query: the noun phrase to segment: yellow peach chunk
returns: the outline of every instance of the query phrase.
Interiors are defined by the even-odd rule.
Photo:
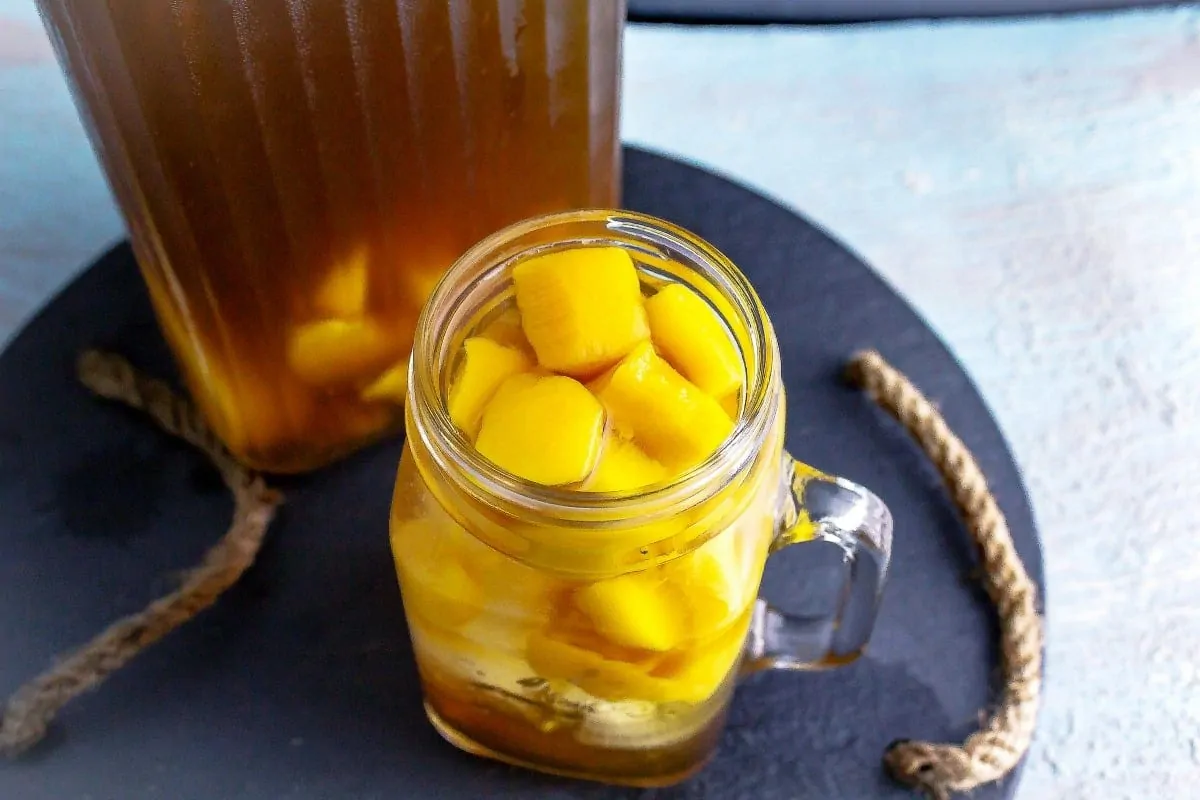
[[[739,418],[741,411],[740,407],[741,403],[739,392],[735,392],[720,399],[720,404],[723,410],[728,414],[731,419],[736,420]]]
[[[743,612],[748,601],[748,587],[744,586],[743,574],[734,531],[725,531],[683,559],[680,565],[682,582],[681,592],[691,599],[691,622],[693,635],[704,637],[723,627]]]
[[[628,700],[641,700],[658,701],[667,696],[670,687],[668,681],[651,677],[647,672],[654,662],[642,664],[612,659],[590,649],[539,632],[530,635],[527,642],[526,657],[531,667],[539,677],[552,681],[565,681],[600,699],[616,702]]]
[[[397,526],[392,531],[391,542],[395,563],[400,577],[405,608],[411,614],[418,617],[427,625],[456,627],[466,624],[483,612],[487,597],[478,582],[470,575],[440,527],[415,520]]]
[[[592,472],[600,453],[604,432],[604,409],[582,384],[568,377],[521,374],[509,378],[501,385],[484,409],[476,446],[480,453],[501,468],[519,477],[545,485],[561,485],[579,483]]]
[[[328,419],[335,422],[338,439],[350,442],[363,442],[373,439],[386,432],[402,425],[402,414],[395,406],[378,404],[363,405],[355,404],[345,404],[338,408],[328,410]]]
[[[737,349],[724,324],[707,301],[682,284],[670,284],[658,291],[645,305],[653,341],[665,359],[676,367],[680,373],[704,392],[717,399],[736,393],[743,383],[744,369]]]
[[[383,402],[399,404],[403,404],[406,400],[408,381],[408,360],[403,360],[385,371],[363,389],[359,396],[364,400],[370,402]]]
[[[400,270],[398,278],[403,290],[405,303],[413,312],[422,309],[442,278],[446,269],[455,261],[456,256],[446,254],[440,257],[431,258],[422,266],[412,265],[408,268]]]
[[[357,250],[346,261],[333,268],[319,285],[314,296],[314,304],[320,313],[333,317],[347,318],[360,316],[365,312],[368,272],[366,250]]]
[[[476,437],[484,408],[503,382],[512,376],[531,370],[534,365],[523,352],[500,345],[490,339],[474,337],[464,341],[464,356],[461,368],[449,391],[447,403],[452,422],[470,438]]]
[[[598,634],[619,645],[657,652],[665,652],[677,646],[689,633],[689,615],[686,606],[686,597],[674,591],[657,569],[600,581],[581,588],[574,594],[574,604],[590,619]]]
[[[658,680],[662,693],[658,700],[662,702],[680,702],[694,704],[703,702],[711,697],[737,667],[743,651],[749,620],[748,614],[741,619],[735,621],[718,635],[705,642],[693,645],[669,658],[652,671],[652,676]]]
[[[540,611],[552,602],[558,585],[555,579],[543,571],[522,563],[465,534],[470,539],[461,550],[461,561],[470,575],[476,578],[489,599],[489,613],[522,625],[532,624]]]
[[[592,376],[615,363],[624,356],[638,343],[648,338],[649,332],[637,271],[629,255],[623,248],[610,247],[579,247],[536,256],[517,265],[513,271],[516,300],[521,316],[523,329],[537,356],[539,364],[548,370],[582,378]]]
[[[485,325],[478,335],[491,340],[498,344],[532,354],[532,348],[523,330],[520,313],[516,308],[512,307],[505,310]]]
[[[614,434],[610,434],[606,438],[603,450],[596,468],[584,484],[584,490],[595,492],[617,492],[633,490],[659,482],[668,477],[666,468],[643,452],[637,445]]]
[[[294,328],[288,339],[286,355],[288,364],[297,377],[313,386],[326,387],[367,380],[396,361],[403,352],[406,343],[390,335],[382,325],[368,318],[351,319],[329,319],[308,323]]]
[[[486,599],[482,590],[461,564],[451,558],[439,562],[413,582],[404,598],[406,605],[411,612],[425,620],[431,621],[443,626],[461,626],[471,621],[483,611]]]
[[[696,465],[713,453],[732,432],[733,422],[716,400],[698,389],[656,353],[649,341],[640,344],[608,373],[593,383],[591,388],[604,405],[619,431],[633,438],[647,454],[672,469],[683,470]]]

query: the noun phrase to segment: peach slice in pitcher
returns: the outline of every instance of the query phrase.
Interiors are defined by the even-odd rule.
[[[368,381],[390,367],[403,357],[407,343],[395,336],[381,323],[369,317],[355,318],[332,318],[302,324],[291,331],[287,344],[286,357],[290,368],[304,382],[317,387],[331,387]]]
[[[408,378],[408,362],[406,358],[386,370],[370,383],[360,392],[360,396],[364,401],[403,404],[407,398]]]
[[[368,273],[368,262],[365,250],[357,250],[345,261],[331,269],[318,286],[313,296],[313,304],[322,316],[330,318],[355,318],[364,315],[366,308]]]
[[[691,598],[690,606],[692,633],[698,637],[710,636],[742,614],[752,599],[754,586],[748,585],[743,569],[737,530],[727,530],[707,542],[699,548],[671,565],[671,577],[681,595]]]
[[[612,702],[631,700],[656,700],[668,694],[664,679],[652,677],[649,672],[659,660],[624,660],[616,658],[610,653],[601,652],[579,643],[541,631],[529,635],[526,650],[526,659],[537,676],[548,681],[562,681],[573,685],[595,697]]]
[[[666,702],[700,703],[710,698],[730,675],[732,669],[742,655],[751,613],[749,609],[715,635],[699,641],[693,641],[689,646],[670,655],[652,669],[651,676],[658,681],[654,684],[662,692],[657,699]]]

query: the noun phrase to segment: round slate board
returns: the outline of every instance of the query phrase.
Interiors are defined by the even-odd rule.
[[[916,314],[854,255],[796,215],[730,182],[662,157],[631,149],[626,162],[626,205],[675,221],[717,244],[751,277],[778,328],[789,395],[788,448],[802,459],[871,487],[890,505],[896,521],[893,571],[869,654],[850,667],[819,674],[772,673],[755,676],[739,688],[719,753],[709,767],[683,786],[651,793],[552,779],[467,756],[441,741],[425,720],[387,540],[387,510],[400,441],[387,442],[311,476],[276,480],[288,497],[256,566],[211,610],[134,661],[99,690],[67,707],[46,744],[18,763],[0,763],[0,797],[109,800],[312,798],[750,798],[761,799],[906,797],[880,770],[880,754],[895,737],[958,740],[974,727],[995,677],[995,626],[984,595],[968,577],[973,561],[967,538],[928,463],[895,425],[837,378],[844,359],[858,347],[877,347],[931,396],[982,463],[1030,571],[1042,583],[1040,552],[1027,500],[1006,444],[968,378]],[[0,357],[0,693],[7,694],[70,648],[170,587],[226,529],[231,501],[199,454],[152,429],[138,414],[94,399],[73,381],[73,360],[87,344],[116,348],[153,373],[174,374],[128,248],[120,244],[46,307]],[[765,591],[786,605],[798,582],[772,568]],[[1017,779],[975,793],[977,800],[1012,796]]]

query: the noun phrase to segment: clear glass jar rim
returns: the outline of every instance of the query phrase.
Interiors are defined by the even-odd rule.
[[[546,214],[519,222],[486,237],[461,256],[448,270],[432,292],[418,320],[409,374],[410,436],[419,436],[438,469],[459,488],[479,501],[514,514],[540,516],[562,525],[610,528],[624,520],[636,525],[675,513],[681,503],[704,502],[753,461],[768,434],[780,404],[778,346],[766,312],[749,282],[726,256],[705,240],[667,221],[636,212],[599,209]],[[726,300],[746,332],[752,354],[742,353],[755,368],[748,371],[743,407],[733,433],[706,461],[666,483],[623,493],[584,492],[534,484],[503,471],[479,454],[451,421],[442,392],[443,370],[454,331],[438,328],[445,311],[461,303],[491,270],[520,257],[520,253],[497,260],[507,245],[531,233],[580,224],[603,227],[618,245],[618,235],[656,248],[667,242],[675,252],[689,255],[682,264],[701,273]],[[604,241],[600,235],[586,241]],[[583,239],[565,237],[559,242]]]

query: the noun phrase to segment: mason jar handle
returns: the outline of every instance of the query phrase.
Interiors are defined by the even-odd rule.
[[[832,614],[816,616],[793,615],[777,609],[761,598],[756,601],[742,667],[743,675],[769,669],[812,670],[846,664],[859,656],[869,640],[890,561],[892,524],[891,512],[877,496],[851,481],[822,474],[785,453],[778,529],[769,551],[772,555],[788,547],[822,544],[838,546],[849,571]]]

